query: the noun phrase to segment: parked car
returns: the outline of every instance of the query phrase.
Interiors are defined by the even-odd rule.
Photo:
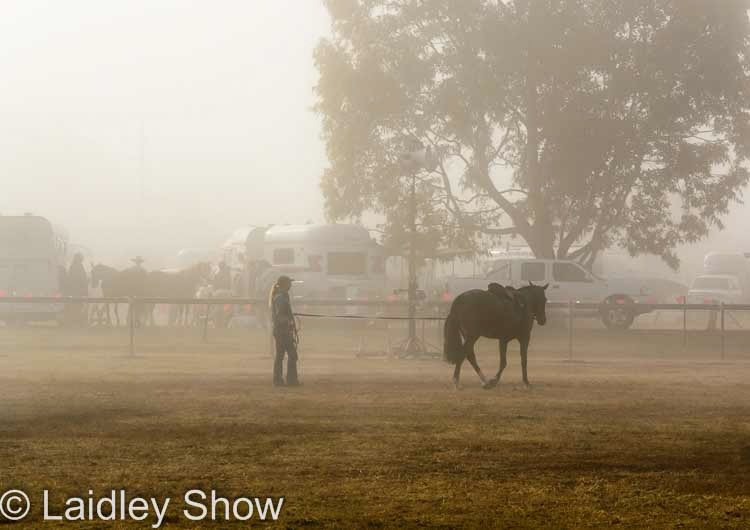
[[[606,327],[612,329],[628,329],[638,315],[650,312],[649,307],[638,307],[639,303],[650,302],[650,289],[640,280],[632,278],[612,279],[608,280],[595,275],[576,262],[564,260],[545,260],[529,258],[513,258],[494,261],[492,269],[482,278],[448,278],[445,284],[445,291],[449,298],[471,289],[486,289],[489,283],[494,282],[519,288],[531,281],[537,284],[550,284],[546,294],[550,302],[567,302],[571,300],[581,303],[596,303],[602,306],[592,314],[599,316]]]
[[[717,304],[721,303],[730,304],[739,304],[744,302],[743,290],[737,277],[732,275],[723,275],[715,274],[713,275],[703,275],[696,277],[688,293],[688,303],[693,304]]]

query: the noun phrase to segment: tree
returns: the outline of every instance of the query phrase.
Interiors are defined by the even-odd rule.
[[[745,164],[750,156],[750,29],[747,0],[627,0],[325,0],[332,19],[332,38],[321,41],[314,56],[321,77],[316,89],[329,163],[321,182],[329,218],[359,218],[367,211],[384,215],[391,230],[398,232],[407,197],[399,155],[416,139],[443,155],[435,171],[420,173],[420,224],[439,226],[445,244],[513,234],[523,237],[537,257],[577,259],[590,264],[603,249],[621,245],[633,254],[654,253],[676,268],[675,246],[702,238],[714,227],[722,228],[721,219],[749,179]]]

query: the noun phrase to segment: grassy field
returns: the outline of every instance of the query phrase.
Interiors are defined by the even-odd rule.
[[[225,496],[285,496],[279,526],[397,527],[512,526],[577,527],[619,525],[627,527],[746,527],[750,514],[750,354],[742,351],[747,338],[731,336],[726,362],[718,361],[715,336],[695,333],[684,351],[680,335],[612,334],[591,331],[576,337],[575,361],[568,361],[565,330],[549,329],[537,336],[528,362],[532,389],[521,387],[517,349],[512,349],[500,387],[484,392],[468,364],[463,371],[464,390],[456,391],[449,384],[451,369],[440,361],[402,361],[387,358],[355,359],[352,351],[361,332],[305,331],[301,388],[273,389],[264,336],[258,333],[214,335],[211,344],[200,344],[198,332],[146,331],[139,337],[137,357],[128,357],[122,330],[84,333],[50,329],[0,330],[0,492],[10,488],[24,489],[32,499],[32,511],[23,524],[36,528],[42,524],[41,493],[46,487],[58,509],[64,498],[124,488],[131,495],[173,497],[166,524],[171,527],[207,526],[181,517],[183,492],[193,488],[216,491]],[[496,344],[481,342],[480,362],[487,374],[497,370]],[[370,331],[367,344],[373,347],[384,342],[383,332]]]

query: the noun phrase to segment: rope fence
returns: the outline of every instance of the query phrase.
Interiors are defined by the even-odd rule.
[[[129,314],[139,307],[162,304],[205,307],[207,311],[201,316],[203,328],[203,340],[208,341],[208,308],[212,306],[266,306],[267,300],[259,298],[166,298],[144,297],[10,297],[0,297],[0,320],[9,313],[23,314],[23,306],[37,304],[51,304],[55,307],[78,304],[127,304]],[[642,304],[629,302],[613,304],[583,303],[571,300],[567,302],[548,302],[546,308],[554,310],[563,309],[567,312],[568,342],[568,356],[573,359],[574,325],[576,315],[590,315],[613,309],[643,313],[653,311],[682,311],[682,325],[683,347],[688,345],[687,314],[692,311],[710,312],[718,317],[719,324],[721,360],[725,358],[726,348],[726,313],[734,311],[750,311],[750,304],[687,304]],[[316,300],[296,299],[293,303],[299,307],[367,307],[380,309],[379,313],[370,315],[335,314],[306,312],[295,312],[295,316],[305,318],[380,321],[410,321],[411,317],[385,314],[388,309],[395,308],[408,309],[409,303],[403,300],[389,301],[324,299]],[[420,301],[417,306],[424,314],[415,315],[414,321],[443,321],[450,306],[449,301],[430,302]],[[128,318],[127,326],[129,331],[129,353],[135,355],[136,319]],[[8,311],[2,306],[15,303],[19,306]]]

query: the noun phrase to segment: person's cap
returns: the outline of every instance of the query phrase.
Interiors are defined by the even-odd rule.
[[[282,275],[277,279],[277,283],[281,285],[284,284],[291,286],[291,285],[294,280],[288,276],[284,275]]]

